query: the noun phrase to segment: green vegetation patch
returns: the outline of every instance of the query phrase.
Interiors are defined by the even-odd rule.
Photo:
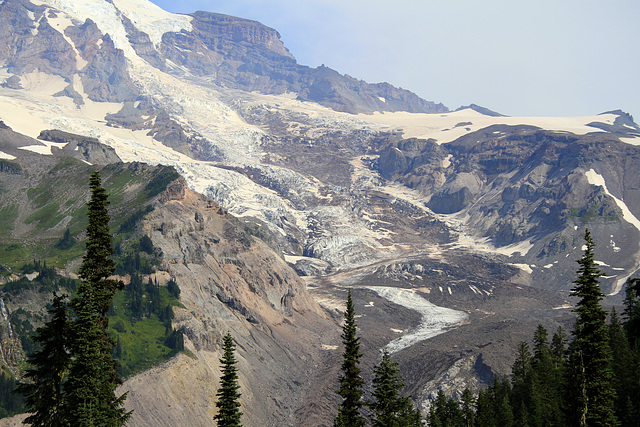
[[[40,229],[48,229],[53,227],[59,223],[63,218],[62,216],[58,214],[59,209],[59,205],[56,203],[49,203],[28,217],[25,221],[26,224],[30,224],[36,222],[38,223],[37,227]]]
[[[170,315],[165,315],[168,306],[179,305],[178,301],[170,295],[166,287],[158,287],[159,299],[155,305],[161,308],[149,312],[148,307],[143,309],[143,313],[132,311],[132,305],[137,305],[138,298],[132,298],[130,290],[118,291],[114,297],[112,309],[110,313],[108,330],[116,342],[114,355],[120,364],[120,376],[125,378],[152,367],[163,361],[167,360],[184,348],[178,343],[171,342],[171,336],[177,333],[171,329],[172,310]],[[141,296],[142,306],[148,302],[149,292],[143,292]]]
[[[175,180],[180,176],[176,170],[172,167],[161,167],[161,168],[155,177],[149,182],[145,188],[145,191],[148,197],[152,198],[164,191],[167,188],[168,184]]]
[[[12,204],[4,207],[0,211],[0,236],[7,236],[14,226],[14,223],[18,216],[18,210],[17,206]]]
[[[23,245],[19,243],[5,243],[0,245],[0,261],[3,265],[8,266],[12,268],[20,266],[27,260],[29,260],[31,253],[29,249]]]
[[[618,221],[620,220],[618,216],[613,214],[607,215],[600,211],[597,205],[591,205],[590,206],[581,208],[569,208],[570,216],[574,218],[578,218],[583,223],[588,223],[593,222],[600,219],[607,221]]]

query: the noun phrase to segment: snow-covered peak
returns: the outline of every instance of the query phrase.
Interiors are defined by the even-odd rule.
[[[149,35],[150,39],[157,47],[161,43],[163,35],[168,32],[192,31],[191,23],[192,17],[185,15],[173,14],[165,11],[158,6],[147,0],[112,0],[116,7],[141,31]]]
[[[109,34],[116,48],[123,50],[128,58],[133,60],[137,57],[127,38],[127,33],[122,22],[121,16],[127,17],[137,29],[149,35],[152,42],[157,46],[161,43],[162,37],[167,32],[191,31],[191,17],[184,15],[170,14],[147,0],[115,0],[111,2],[104,0],[33,0],[33,3],[58,10],[69,16],[75,23],[82,23],[88,18],[95,22],[99,29],[105,34]]]

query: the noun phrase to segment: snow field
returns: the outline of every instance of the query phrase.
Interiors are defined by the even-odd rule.
[[[439,307],[425,299],[413,290],[400,288],[377,286],[365,287],[375,292],[381,297],[386,299],[394,303],[416,311],[421,314],[422,319],[420,325],[399,338],[392,340],[387,346],[388,351],[393,354],[411,346],[417,343],[441,334],[454,327],[469,317],[464,312],[443,307]]]

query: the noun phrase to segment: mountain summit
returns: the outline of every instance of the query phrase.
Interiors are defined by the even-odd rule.
[[[0,5],[0,20],[5,32],[5,40],[12,47],[1,53],[0,60],[8,65],[8,72],[16,76],[36,70],[61,77],[69,84],[59,95],[72,97],[76,103],[82,103],[85,96],[93,101],[132,102],[146,93],[139,80],[147,73],[152,73],[154,69],[185,79],[196,78],[221,87],[271,94],[295,93],[299,100],[312,101],[336,110],[353,113],[379,111],[447,112],[444,106],[423,100],[414,94],[384,83],[374,85],[342,75],[326,67],[312,68],[299,65],[283,44],[277,31],[254,21],[202,11],[187,15],[169,14],[147,0],[88,1],[54,0],[36,1],[8,0]],[[73,86],[79,83],[83,85],[84,95]],[[7,85],[18,85],[13,75]]]

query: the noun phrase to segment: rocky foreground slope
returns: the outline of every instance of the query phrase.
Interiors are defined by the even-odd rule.
[[[159,205],[145,220],[142,227],[164,254],[162,272],[174,278],[180,285],[183,309],[177,309],[174,325],[184,333],[191,356],[182,354],[166,364],[139,375],[126,382],[121,389],[130,391],[126,406],[135,411],[130,424],[142,426],[157,425],[202,425],[215,414],[215,394],[219,380],[219,361],[222,336],[228,331],[235,337],[246,425],[301,425],[310,412],[306,399],[325,357],[325,347],[335,345],[337,337],[337,326],[316,303],[294,271],[270,248],[262,241],[253,237],[245,226],[212,201],[188,189],[183,179],[173,182],[161,197]],[[328,409],[326,397],[314,404]]]

